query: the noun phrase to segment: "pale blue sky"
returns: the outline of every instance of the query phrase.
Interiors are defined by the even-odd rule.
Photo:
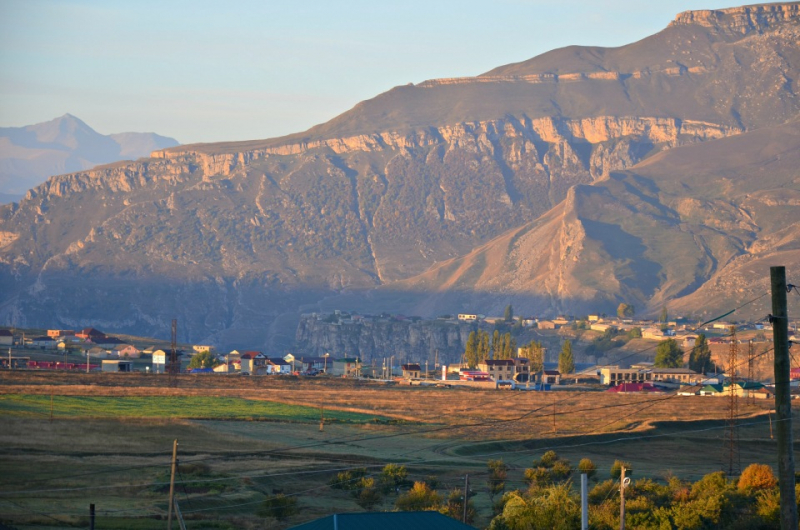
[[[476,75],[501,65],[524,60],[549,50],[571,44],[613,46],[630,43],[663,29],[681,10],[732,7],[717,0],[483,0],[381,0],[184,1],[156,0],[0,0],[0,126],[19,126],[45,121],[70,112],[103,134],[127,131],[157,132],[185,143],[266,138],[302,131],[346,111],[355,104],[401,84],[433,78]]]

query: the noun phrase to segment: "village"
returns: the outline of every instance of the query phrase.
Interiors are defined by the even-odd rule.
[[[692,370],[683,361],[677,366],[659,366],[653,361],[633,360],[622,362],[635,355],[626,355],[613,364],[575,363],[567,370],[557,362],[542,362],[534,363],[523,345],[505,358],[484,358],[470,364],[463,354],[459,362],[395,362],[395,356],[389,355],[378,361],[364,362],[358,356],[325,354],[319,356],[294,353],[271,355],[255,350],[235,350],[219,353],[214,346],[199,344],[174,348],[181,373],[197,375],[336,377],[373,380],[388,384],[542,391],[571,390],[648,393],[671,392],[681,395],[713,396],[736,395],[754,399],[768,399],[774,395],[767,378],[754,377],[751,359],[748,374],[746,352],[752,355],[754,343],[770,344],[770,323],[739,323],[734,326],[740,332],[751,332],[748,339],[736,339],[742,350],[735,370],[724,369],[725,362],[714,366],[714,372]],[[152,340],[153,346],[140,344],[145,339],[127,340],[90,327],[81,330],[51,329],[40,335],[18,330],[0,329],[0,347],[8,347],[8,356],[0,356],[0,369],[65,370],[82,372],[167,374],[173,350],[168,342]],[[683,319],[655,321],[593,314],[580,318],[562,316],[554,319],[494,317],[464,313],[438,318],[445,323],[515,327],[541,334],[583,330],[602,336],[624,333],[651,344],[646,350],[652,350],[664,341],[673,341],[684,353],[691,352],[701,336],[707,347],[730,351],[732,322],[713,321],[698,329]],[[374,317],[337,311],[332,315],[313,315],[339,325],[354,324]],[[791,370],[792,384],[800,390],[800,366]],[[400,315],[391,318],[406,319]]]

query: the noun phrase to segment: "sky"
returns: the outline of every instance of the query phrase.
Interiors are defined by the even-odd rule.
[[[185,0],[0,0],[0,127],[21,126],[50,120],[66,113],[75,115],[102,134],[125,132],[155,132],[188,143],[272,138],[305,130],[396,86],[435,78],[477,75],[505,64],[526,60],[549,50],[569,45],[621,46],[663,30],[679,11],[732,7],[717,0],[402,0],[228,0],[224,1]]]

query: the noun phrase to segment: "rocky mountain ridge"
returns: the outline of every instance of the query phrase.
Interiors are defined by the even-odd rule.
[[[125,159],[135,159],[147,156],[155,149],[177,146],[177,140],[152,133],[138,133],[132,132],[102,135],[74,116],[67,114],[50,121],[24,127],[10,127],[0,128],[0,192],[7,192],[20,195],[44,181],[49,176],[88,169],[98,165]]]
[[[289,347],[300,312],[350,307],[368,313],[385,311],[427,315],[503,307],[510,301],[528,314],[612,309],[621,299],[635,302],[638,308],[686,300],[751,251],[761,259],[776,255],[766,232],[778,227],[765,205],[782,195],[792,198],[797,174],[782,166],[780,180],[719,163],[738,159],[740,167],[774,167],[778,148],[790,149],[796,135],[784,124],[800,115],[796,3],[690,17],[647,39],[619,48],[566,47],[471,79],[398,87],[302,134],[269,140],[192,145],[154,151],[151,158],[51,178],[18,204],[0,208],[0,319],[18,324],[72,325],[77,322],[138,333],[166,334],[171,317],[182,321],[181,338],[240,347]],[[749,15],[755,30],[720,31]],[[750,199],[739,192],[758,174]],[[797,210],[781,209],[794,224]]]

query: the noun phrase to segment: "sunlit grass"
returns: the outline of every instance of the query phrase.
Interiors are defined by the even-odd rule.
[[[54,395],[52,399],[52,415],[57,418],[161,418],[263,420],[305,422],[320,421],[320,410],[314,407],[232,397],[172,396],[132,397],[97,396],[68,396]],[[0,414],[33,417],[49,416],[51,412],[51,396],[26,394],[0,395]],[[385,417],[344,411],[324,410],[325,422],[362,423],[389,420]]]

